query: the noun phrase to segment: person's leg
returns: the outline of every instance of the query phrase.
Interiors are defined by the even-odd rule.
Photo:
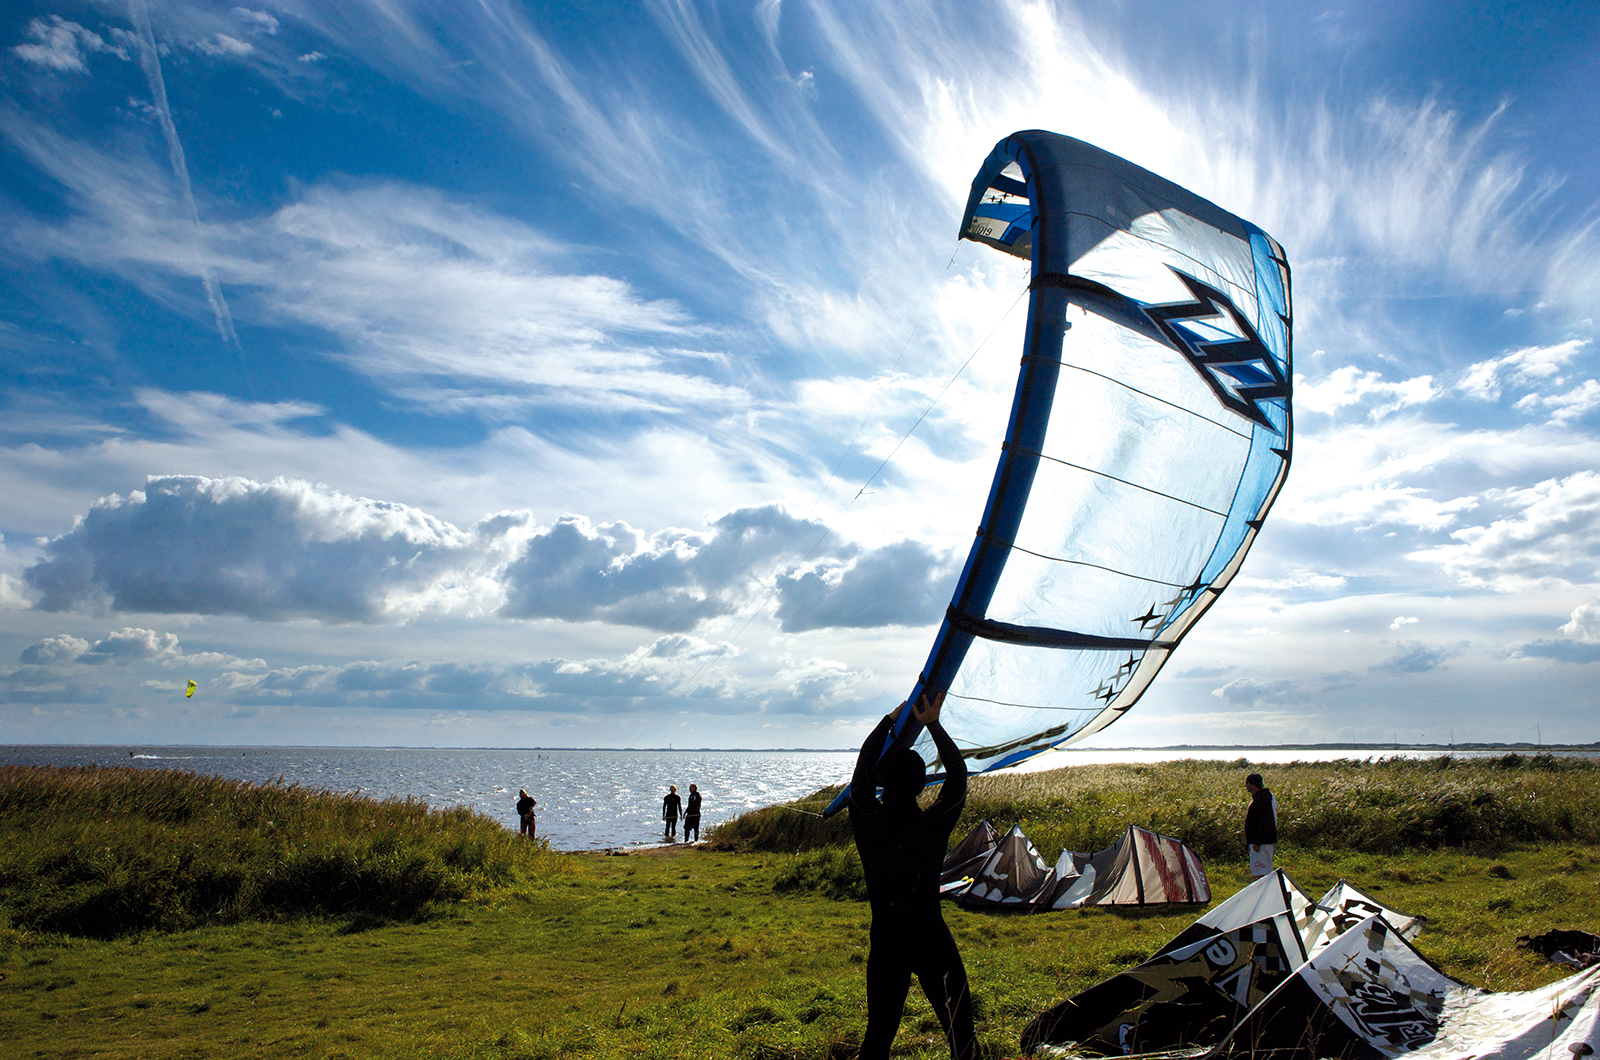
[[[977,1046],[969,984],[958,949],[947,927],[940,916],[935,922],[927,925],[922,936],[924,943],[918,968],[919,982],[944,1031],[953,1060],[976,1060]]]
[[[860,1060],[886,1060],[898,1029],[909,989],[911,972],[901,954],[895,950],[905,943],[884,931],[885,938],[880,945],[879,933],[874,930],[868,959],[866,976],[868,1013],[867,1028],[859,1054]]]

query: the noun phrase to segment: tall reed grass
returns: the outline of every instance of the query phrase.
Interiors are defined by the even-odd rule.
[[[251,784],[179,771],[112,768],[0,767],[0,911],[18,927],[106,938],[149,929],[180,930],[205,924],[312,916],[344,917],[352,927],[423,917],[436,903],[467,899],[568,869],[567,862],[541,842],[523,840],[484,815],[462,808],[436,810],[417,800],[381,800],[277,784]]]
[[[1278,801],[1280,846],[1309,850],[1344,850],[1383,854],[1450,847],[1486,854],[1522,843],[1564,839],[1600,843],[1600,763],[1585,759],[1510,755],[1495,759],[1390,759],[1252,766],[1248,761],[1079,766],[1031,774],[974,777],[954,842],[982,818],[1003,830],[1018,822],[1048,860],[1063,848],[1088,853],[1109,847],[1130,823],[1182,839],[1206,860],[1243,861],[1244,775],[1260,771]],[[850,832],[845,814],[825,821],[812,815],[827,802],[820,793],[798,803],[756,811],[719,826],[708,837],[714,848],[795,853],[849,843]]]

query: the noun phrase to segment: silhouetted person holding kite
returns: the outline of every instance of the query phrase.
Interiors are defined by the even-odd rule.
[[[868,1025],[859,1056],[863,1060],[888,1058],[914,972],[944,1031],[954,1060],[973,1060],[978,1053],[967,977],[956,945],[942,917],[939,893],[940,872],[949,838],[965,804],[968,775],[963,756],[938,721],[944,692],[921,698],[912,716],[929,731],[947,773],[936,801],[924,811],[916,801],[925,784],[925,766],[919,754],[905,746],[879,757],[891,730],[893,715],[886,716],[862,745],[852,779],[849,798],[850,821],[866,879],[872,916],[867,974]],[[884,788],[881,803],[875,791]]]

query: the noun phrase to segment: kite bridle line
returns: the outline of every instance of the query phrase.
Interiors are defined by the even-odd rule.
[[[1029,293],[1031,286],[1025,285],[1017,297],[946,381],[928,405],[901,437],[889,454],[873,471],[839,512],[839,516],[848,513],[957,380]],[[838,477],[838,473],[875,410],[893,374],[922,326],[937,292],[930,293],[914,320],[908,337],[889,372],[880,383],[867,412],[804,518],[809,520]],[[795,530],[772,568],[772,586],[759,600],[743,609],[734,620],[738,627],[722,638],[726,642],[737,642],[757,615],[766,608],[778,591],[777,576],[783,568],[799,530]],[[674,688],[663,703],[635,726],[625,746],[632,746],[644,726],[653,724],[694,690],[714,660],[708,659]],[[799,560],[803,565],[835,531],[826,525]],[[959,239],[944,272],[948,274],[962,246]]]

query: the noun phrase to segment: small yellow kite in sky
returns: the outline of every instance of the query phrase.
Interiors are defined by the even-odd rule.
[[[186,693],[186,698],[192,698],[197,688],[197,683],[192,679],[188,681]]]

